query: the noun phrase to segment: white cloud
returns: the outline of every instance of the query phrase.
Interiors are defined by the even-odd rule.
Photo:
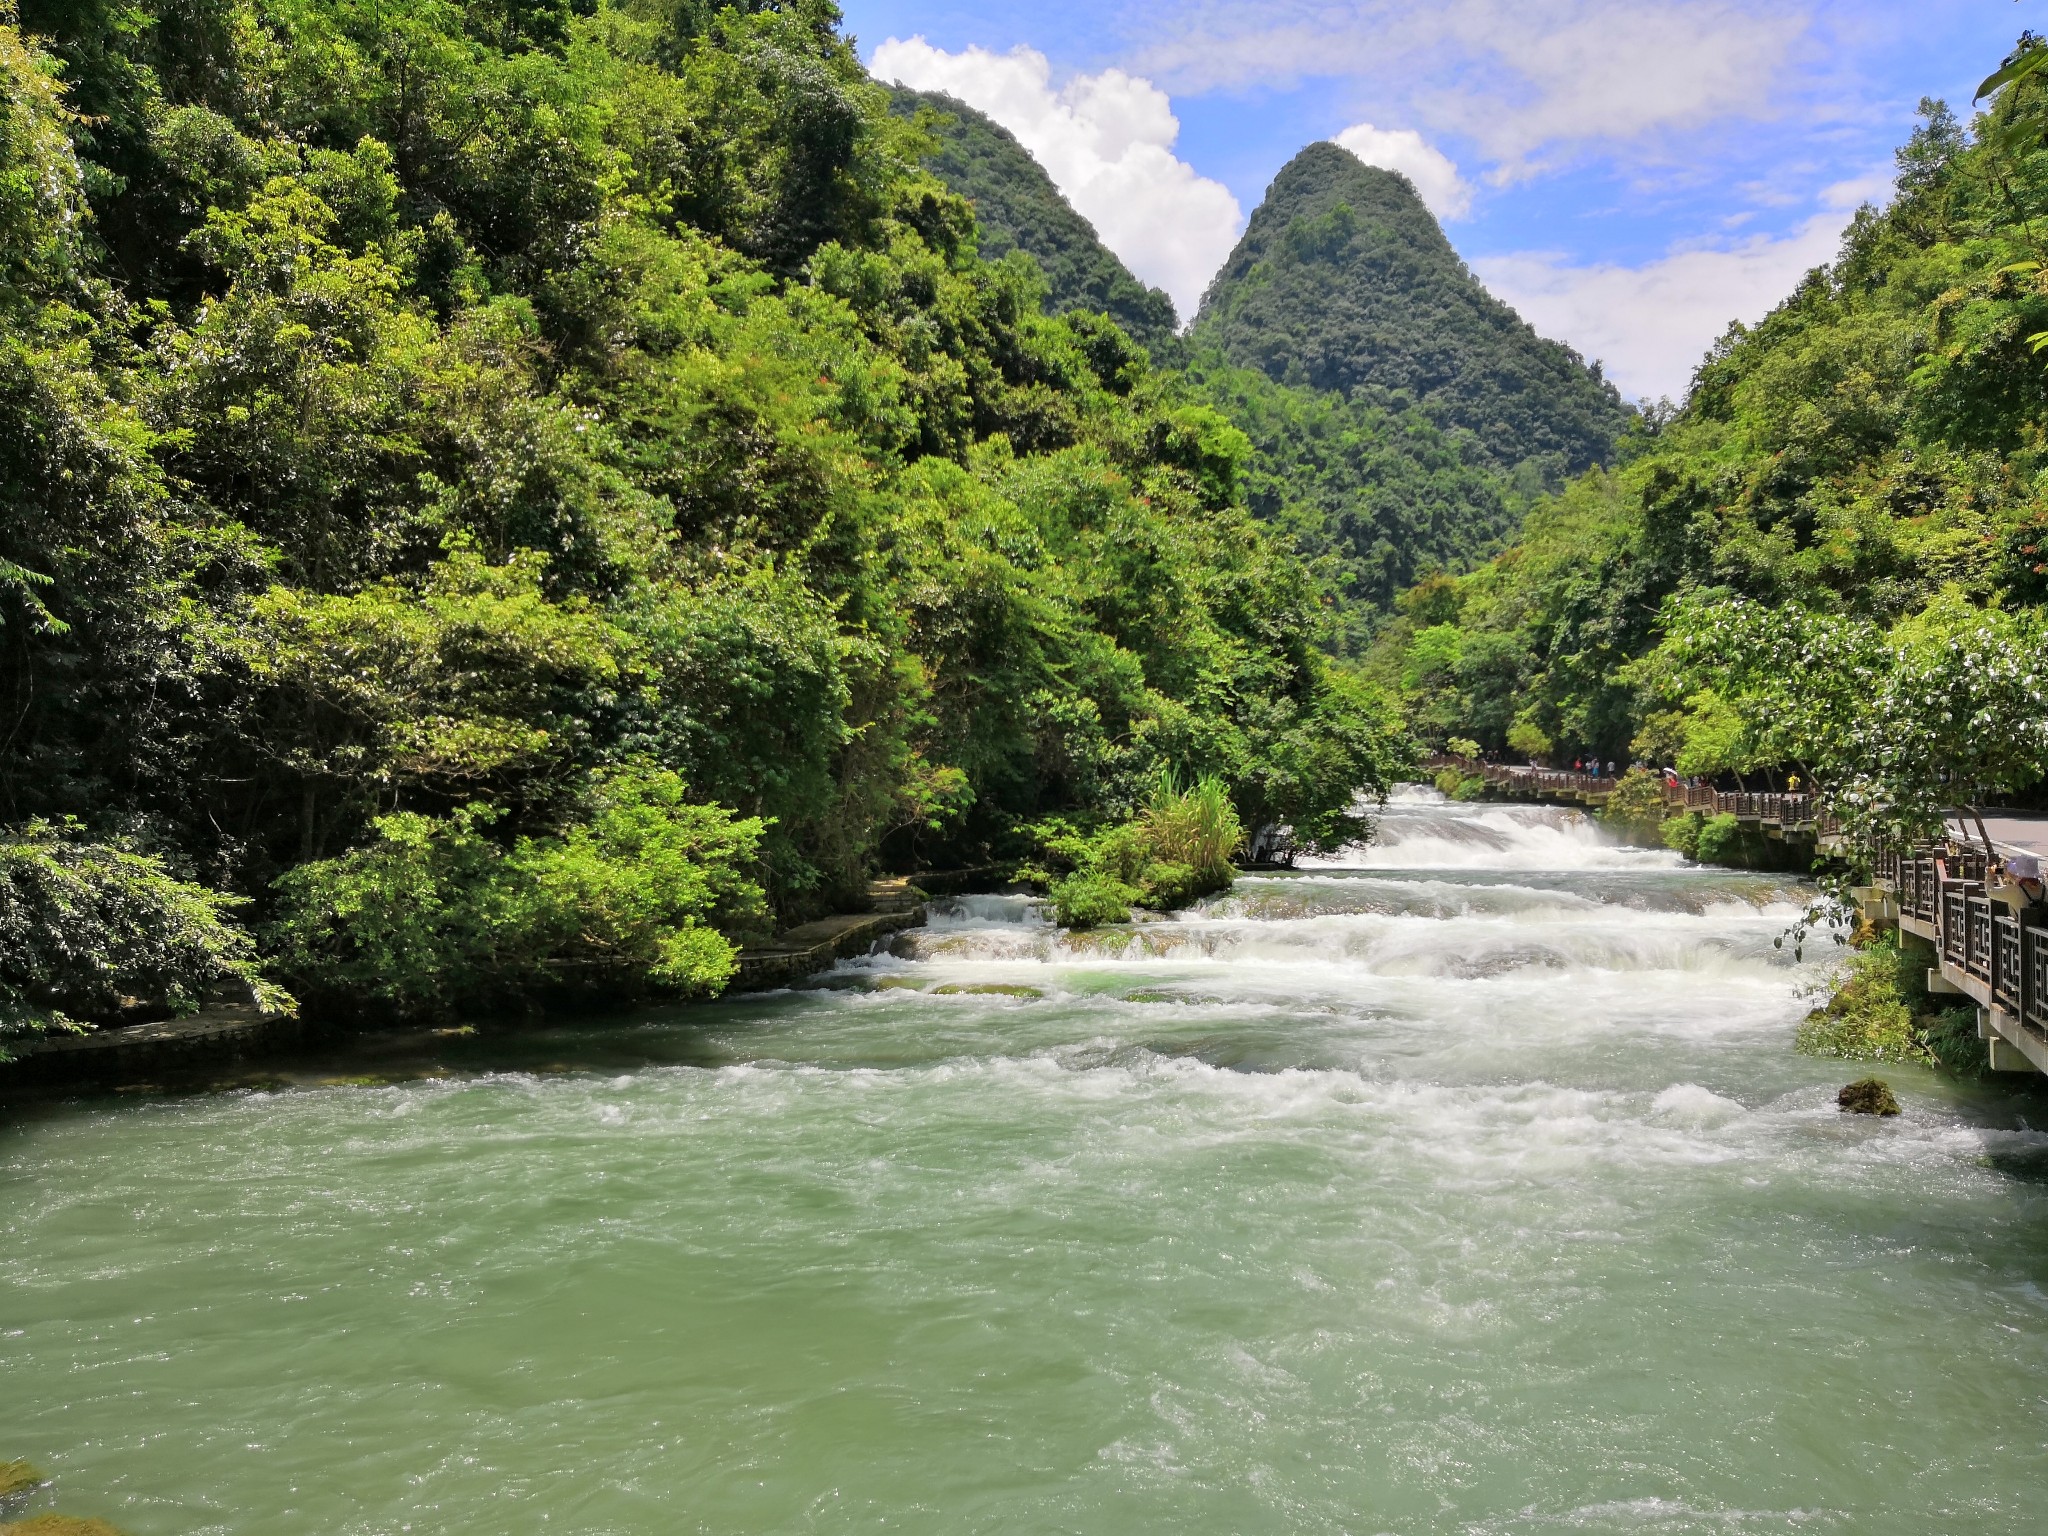
[[[1766,117],[1783,109],[1777,78],[1809,29],[1803,7],[1755,0],[1447,0],[1431,5],[1391,0],[1156,0],[1151,34],[1162,39],[1141,54],[1141,66],[1176,90],[1283,88],[1307,78],[1344,78],[1372,84],[1375,99],[1391,101],[1431,127],[1468,137],[1496,161],[1495,181],[1516,180],[1581,147],[1636,145],[1723,119]]]
[[[1694,368],[1731,320],[1754,323],[1786,297],[1809,269],[1835,259],[1846,220],[1845,211],[1884,188],[1882,180],[1856,181],[1830,187],[1820,196],[1823,207],[1786,235],[1759,235],[1711,247],[1680,248],[1637,268],[1609,263],[1575,266],[1553,253],[1531,252],[1476,259],[1470,264],[1495,295],[1514,306],[1540,333],[1567,341],[1589,359],[1600,359],[1623,394],[1639,399],[1684,398]]]
[[[1420,197],[1441,220],[1461,219],[1470,209],[1472,189],[1459,173],[1456,164],[1413,129],[1386,130],[1361,122],[1337,134],[1334,141],[1366,164],[1402,173],[1413,183]]]
[[[1022,45],[1002,55],[977,47],[949,54],[918,37],[888,39],[873,51],[872,73],[918,89],[942,91],[986,113],[1017,136],[1106,243],[1138,277],[1169,292],[1184,320],[1192,317],[1204,289],[1233,246],[1244,217],[1236,199],[1223,184],[1201,176],[1171,153],[1180,129],[1167,95],[1146,79],[1115,69],[1076,77],[1055,91],[1046,55]]]

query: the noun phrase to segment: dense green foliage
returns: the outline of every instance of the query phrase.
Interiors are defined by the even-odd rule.
[[[2048,89],[2039,76],[2010,88],[1968,129],[1939,103],[1923,103],[1924,124],[1900,152],[1894,200],[1857,213],[1834,265],[1815,271],[1757,327],[1734,326],[1699,367],[1688,402],[1671,421],[1644,420],[1625,441],[1619,466],[1588,474],[1533,511],[1518,545],[1475,573],[1411,589],[1375,658],[1378,674],[1404,686],[1424,734],[1469,733],[1490,747],[1569,761],[1578,754],[1673,763],[1683,772],[1796,776],[1874,830],[1923,826],[1939,801],[2022,788],[2044,765],[2040,604],[2048,597],[2048,369],[2029,341],[2048,326],[2048,296],[2036,234],[2048,205]]]
[[[460,1007],[597,973],[627,989],[710,990],[747,930],[857,900],[871,870],[1020,856],[1045,815],[1113,821],[1137,809],[1161,766],[1222,778],[1247,823],[1291,822],[1308,843],[1344,832],[1354,791],[1385,779],[1395,733],[1376,697],[1322,660],[1319,589],[1244,508],[1245,438],[1214,412],[1174,395],[1125,332],[1095,314],[1042,315],[1043,276],[1024,255],[982,260],[970,207],[919,166],[933,144],[864,74],[824,0],[720,10],[665,0],[502,6],[491,0],[212,0],[120,7],[29,0],[0,43],[0,823],[75,816],[104,845],[122,837],[212,890],[244,898],[311,1006]]]
[[[671,773],[629,772],[599,779],[589,817],[554,837],[519,837],[508,850],[485,834],[498,813],[476,804],[439,819],[402,812],[375,820],[372,842],[340,857],[301,865],[279,879],[286,900],[275,934],[279,965],[333,1013],[384,1006],[402,1014],[433,1014],[581,986],[614,997],[647,986],[683,995],[716,993],[736,970],[736,951],[726,933],[742,932],[763,913],[760,888],[749,877],[763,829],[758,819],[738,820],[721,807],[688,804],[681,780]]]
[[[1906,945],[1895,932],[1874,938],[1840,963],[1829,1003],[1810,1012],[1797,1032],[1798,1049],[1813,1056],[1874,1061],[1916,1061],[1940,1066],[1959,1074],[1976,1075],[1989,1069],[1985,1045],[1977,1036],[1973,1007],[1938,1009],[1926,990],[1927,954]]]
[[[1042,834],[1046,859],[1065,873],[1049,881],[1048,892],[1059,924],[1082,929],[1127,920],[1134,904],[1167,911],[1229,887],[1234,871],[1232,860],[1244,841],[1244,829],[1226,788],[1215,776],[1205,776],[1186,789],[1177,784],[1170,770],[1163,770],[1143,810],[1132,820],[1084,836],[1056,823]]]
[[[1174,352],[1179,321],[1169,295],[1145,285],[1100,241],[1092,225],[1071,206],[1050,177],[1010,131],[976,109],[942,92],[921,92],[899,85],[890,88],[892,110],[902,117],[921,119],[939,146],[927,165],[950,189],[973,204],[981,255],[997,260],[1012,250],[1026,251],[1045,273],[1049,313],[1106,313],[1163,362]]]
[[[1205,297],[1191,336],[1196,347],[1213,347],[1233,366],[1257,369],[1280,382],[1334,392],[1396,413],[1418,405],[1441,427],[1469,431],[1483,460],[1504,471],[1526,463],[1548,478],[1607,462],[1628,415],[1615,389],[1567,347],[1543,339],[1472,277],[1404,176],[1367,165],[1333,143],[1308,146],[1282,169]]]
[[[1277,528],[1337,596],[1334,640],[1347,654],[1362,651],[1399,592],[1428,572],[1463,570],[1496,552],[1514,532],[1543,483],[1533,463],[1511,476],[1495,467],[1473,433],[1440,427],[1422,407],[1379,404],[1368,390],[1354,396],[1278,383],[1256,369],[1230,367],[1209,347],[1194,356],[1185,375],[1188,392],[1220,410],[1245,432],[1254,446],[1246,471],[1247,500],[1254,513]]]
[[[76,1027],[79,1019],[192,1011],[203,1001],[205,988],[226,986],[278,1010],[292,1007],[292,1000],[260,976],[254,943],[232,918],[243,902],[175,877],[161,859],[126,846],[86,843],[67,829],[33,821],[21,833],[0,841],[0,1060],[6,1060],[6,1038],[52,1027]]]

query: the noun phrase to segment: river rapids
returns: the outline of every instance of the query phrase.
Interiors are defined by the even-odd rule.
[[[2048,1529],[2048,1143],[2026,1122],[2040,1100],[1888,1068],[1906,1112],[1887,1122],[1839,1114],[1833,1091],[1861,1069],[1796,1056],[1792,1034],[1827,964],[1774,946],[1804,899],[1798,887],[1614,845],[1580,815],[1552,809],[1450,805],[1422,790],[1399,794],[1369,850],[1268,876],[1176,918],[1063,937],[1027,897],[961,898],[882,954],[786,992],[542,1032],[366,1042],[350,1060],[237,1092],[13,1105],[0,1114],[0,1458],[30,1456],[56,1481],[27,1505],[105,1516],[135,1536],[205,1533],[1036,1533],[2008,1533]]]

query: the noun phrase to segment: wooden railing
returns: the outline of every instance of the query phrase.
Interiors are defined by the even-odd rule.
[[[1680,810],[1699,810],[1712,814],[1733,814],[1740,818],[1797,827],[1817,823],[1815,798],[1806,793],[1721,791],[1709,785],[1697,785],[1666,779],[1663,786],[1665,804]],[[1433,764],[1480,775],[1489,785],[1523,792],[1578,795],[1611,793],[1621,781],[1618,775],[1600,775],[1530,766],[1493,764],[1446,756],[1432,759]]]
[[[2048,1040],[2048,912],[2038,923],[2030,911],[2016,910],[1988,891],[1989,860],[1982,850],[1951,847],[1914,852],[1881,851],[1874,860],[1873,877],[1896,890],[1900,916],[1932,929],[1937,957],[1947,971],[1983,983],[1991,1004],[2017,1020],[2033,1034]]]

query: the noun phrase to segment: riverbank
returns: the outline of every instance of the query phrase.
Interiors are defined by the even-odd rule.
[[[431,1026],[346,1031],[263,1010],[252,1003],[215,1002],[189,1016],[42,1037],[15,1045],[16,1058],[0,1065],[0,1096],[161,1087],[234,1086],[277,1080],[305,1060],[330,1055],[352,1034],[369,1034],[386,1041],[429,1041],[488,1026],[489,1021],[446,1020]],[[884,877],[869,883],[867,909],[814,919],[738,952],[738,970],[726,989],[727,995],[762,991],[798,983],[846,958],[867,953],[899,932],[925,922],[926,893],[906,877]]]

